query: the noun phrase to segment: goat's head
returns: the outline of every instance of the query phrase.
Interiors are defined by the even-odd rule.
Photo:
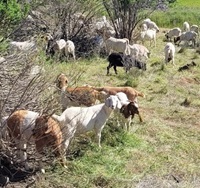
[[[66,86],[68,85],[68,80],[65,74],[61,74],[57,76],[56,82],[56,86],[60,89],[61,89]]]
[[[105,105],[110,108],[112,109],[116,109],[116,108],[120,109],[122,106],[122,105],[120,101],[116,95],[110,95],[105,101]]]
[[[165,35],[165,36],[168,41],[169,38],[168,33],[169,35],[168,31]]]
[[[180,42],[180,36],[176,37],[174,37],[174,44],[176,44],[179,40]]]
[[[138,69],[146,70],[146,63],[138,60],[135,60],[135,63],[136,67],[140,68]]]
[[[123,114],[125,118],[127,118],[131,116],[132,116],[132,119],[136,113],[137,114],[139,115],[138,106],[135,102],[130,102],[129,104],[125,105],[124,104],[120,110],[120,114],[121,112]]]

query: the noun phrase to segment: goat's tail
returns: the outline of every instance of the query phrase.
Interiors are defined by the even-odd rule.
[[[142,93],[137,91],[137,96],[139,96],[145,98],[145,94]]]

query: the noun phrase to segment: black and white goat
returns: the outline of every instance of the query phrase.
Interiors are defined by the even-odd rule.
[[[146,63],[144,63],[136,59],[129,55],[126,55],[122,53],[112,53],[108,56],[107,60],[109,61],[109,65],[107,67],[107,75],[109,74],[109,70],[112,66],[114,68],[115,74],[117,74],[117,70],[116,67],[124,67],[127,74],[127,72],[131,69],[129,68],[136,67],[139,69],[146,70]]]

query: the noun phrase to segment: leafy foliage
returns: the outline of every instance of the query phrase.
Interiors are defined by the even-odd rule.
[[[0,1],[0,18],[1,16],[0,25],[0,34],[4,36],[7,32],[13,29],[27,13],[29,9],[29,5],[23,2],[23,4],[18,3],[18,1],[14,0]]]

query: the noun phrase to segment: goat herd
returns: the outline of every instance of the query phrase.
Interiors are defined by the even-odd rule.
[[[107,74],[109,74],[109,68],[114,67],[115,74],[117,74],[116,66],[120,66],[125,68],[126,72],[130,70],[131,67],[136,67],[143,70],[146,70],[146,61],[150,56],[150,51],[143,45],[145,41],[150,41],[150,47],[154,42],[154,46],[156,46],[156,33],[160,31],[160,30],[156,23],[152,21],[148,18],[143,21],[140,26],[140,33],[134,38],[133,36],[133,43],[132,46],[127,38],[119,39],[114,37],[115,33],[113,28],[104,15],[103,20],[96,23],[96,31],[101,30],[101,35],[103,29],[103,36],[98,35],[97,45],[101,48],[105,48],[108,54],[109,54],[108,58],[109,64],[107,68]],[[192,46],[196,45],[199,32],[199,29],[197,25],[190,26],[188,22],[183,22],[183,30],[177,27],[171,29],[165,33],[165,36],[168,41],[165,45],[164,49],[165,59],[165,63],[172,61],[173,65],[175,62],[174,58],[175,56],[175,44],[179,45],[183,41],[186,43],[192,42]],[[46,54],[51,56],[55,56],[60,59],[62,56],[66,56],[68,61],[71,54],[74,60],[76,60],[76,46],[73,41],[69,40],[59,39],[55,36],[50,34],[48,34],[44,37],[45,41],[45,46]],[[18,42],[14,41],[10,42],[10,47],[21,51],[26,51],[35,46],[34,37],[30,41]],[[143,44],[137,44],[137,41],[141,41]],[[173,39],[174,45],[172,42]]]
[[[35,144],[38,156],[42,156],[45,148],[50,148],[55,155],[60,157],[64,166],[66,166],[66,160],[65,155],[73,137],[89,131],[94,130],[99,147],[101,147],[100,140],[101,142],[101,134],[103,127],[113,111],[116,111],[125,121],[125,125],[128,131],[131,121],[135,114],[138,114],[140,121],[143,121],[138,108],[137,100],[137,96],[145,97],[144,95],[131,87],[100,87],[84,86],[72,88],[68,86],[68,79],[64,74],[60,74],[57,78],[57,86],[61,92],[61,102],[63,111],[60,116],[55,114],[51,115],[46,115],[27,110],[18,110],[7,117],[3,117],[1,121],[2,126],[1,137],[2,139],[7,133],[18,149],[18,156],[27,170],[29,168],[26,151],[28,143],[31,142]],[[40,168],[43,173],[45,172],[42,166],[42,163],[40,159],[39,164]]]
[[[124,125],[128,131],[132,120],[135,114],[138,114],[141,123],[143,120],[139,110],[137,99],[138,96],[145,97],[144,94],[130,87],[102,87],[84,86],[73,88],[68,87],[68,79],[63,73],[57,76],[57,86],[61,93],[62,115],[46,115],[26,110],[17,110],[8,117],[3,117],[1,121],[2,130],[1,135],[2,139],[7,131],[18,149],[18,156],[27,170],[29,168],[26,151],[27,143],[30,141],[34,142],[38,155],[42,155],[44,148],[51,148],[55,155],[60,156],[64,166],[66,166],[66,160],[65,155],[73,137],[89,131],[94,130],[99,148],[101,145],[101,134],[103,127],[113,111],[117,112],[119,117],[124,119]],[[109,74],[109,70],[113,65],[116,75],[117,73],[116,66],[124,66],[127,72],[133,66],[146,70],[146,64],[142,60],[143,58],[148,59],[150,52],[145,46],[138,44],[129,45],[129,39],[117,39],[113,37],[106,38],[106,47],[109,53],[108,57],[109,65],[107,68],[107,74]],[[192,41],[194,46],[198,32],[198,27],[194,25],[190,28],[188,23],[184,22],[185,30],[183,32],[178,28],[174,28],[170,30],[165,34],[166,38],[170,40],[173,38],[175,43],[183,41]],[[61,39],[52,46],[52,39],[48,38],[48,45],[46,49],[53,54],[58,53],[60,54],[64,49],[65,55],[72,54],[75,61],[75,44],[71,41],[65,41]],[[140,35],[135,39],[143,41],[148,40],[153,41],[156,46],[156,33],[159,29],[155,22],[147,19],[142,23]],[[166,64],[171,60],[174,65],[175,48],[173,42],[168,42],[164,48]],[[40,159],[39,165],[42,172],[45,172]],[[16,45],[16,43],[12,43],[12,45]],[[20,47],[23,49],[21,44]]]
[[[156,33],[160,31],[160,30],[156,23],[152,21],[148,18],[143,21],[140,27],[140,31],[138,35],[133,39],[134,44],[132,46],[127,38],[119,39],[114,37],[114,30],[104,16],[103,23],[107,26],[103,26],[104,30],[106,29],[111,31],[104,31],[104,37],[101,39],[105,42],[101,47],[105,47],[107,52],[109,55],[107,59],[109,62],[107,69],[107,74],[109,74],[109,70],[112,66],[117,75],[117,66],[124,67],[126,72],[130,70],[130,68],[135,67],[140,68],[138,69],[146,70],[146,61],[150,56],[150,51],[143,45],[145,41],[150,41],[150,47],[154,42],[154,46],[156,46]],[[189,26],[188,22],[184,22],[182,31],[180,28],[176,27],[169,30],[165,33],[166,40],[168,40],[164,47],[165,63],[172,61],[173,66],[175,63],[175,44],[179,45],[182,41],[186,44],[189,44],[191,41],[194,48],[197,43],[197,40],[199,32],[199,29],[197,25]],[[73,42],[69,40],[66,43],[64,39],[57,40],[55,43],[51,36],[48,36],[48,43],[46,51],[52,55],[57,54],[61,55],[64,51],[65,56],[69,57],[69,54],[72,54],[74,61],[75,59],[75,46]],[[137,44],[137,41],[141,41],[143,44]],[[111,34],[108,35],[107,33],[113,33]],[[172,42],[173,39],[174,45]]]

